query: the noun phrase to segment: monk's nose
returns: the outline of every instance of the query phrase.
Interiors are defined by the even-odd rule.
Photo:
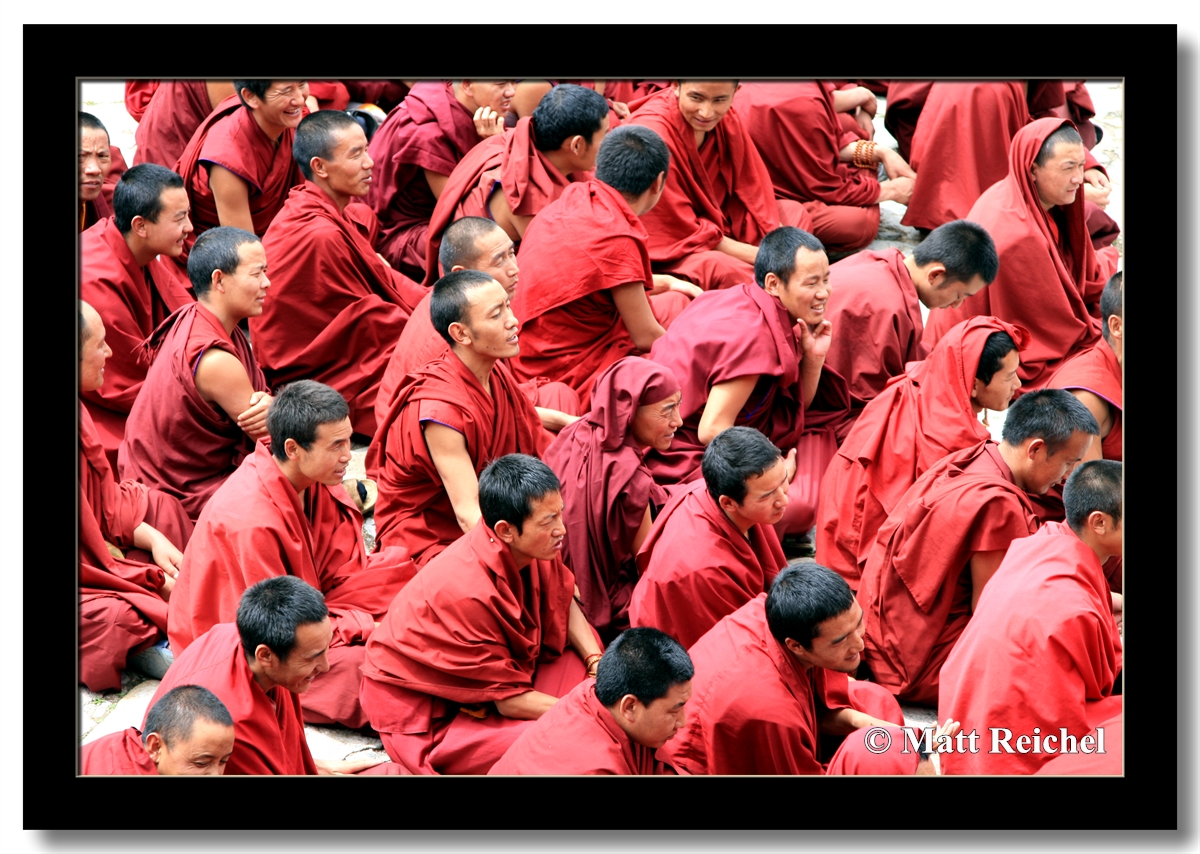
[[[98,174],[102,171],[99,166],[98,159],[94,155],[88,157],[84,162],[84,173],[90,175]]]

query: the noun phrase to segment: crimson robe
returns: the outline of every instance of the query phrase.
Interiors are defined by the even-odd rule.
[[[880,736],[874,735],[876,728],[862,728],[847,735],[828,764],[827,775],[914,775],[921,759],[919,752],[912,748],[905,727],[892,726],[884,728],[891,741],[883,742]],[[920,738],[920,732],[912,733],[911,738]]]
[[[396,596],[369,642],[362,670],[362,703],[393,760],[414,773],[485,773],[529,722],[501,717],[490,703],[537,689],[560,697],[585,677],[581,658],[563,655],[568,648],[567,625],[574,584],[573,575],[561,559],[533,561],[527,568],[517,569],[508,546],[481,520],[473,529],[438,555]],[[561,671],[569,665],[569,674],[553,692],[538,679],[550,670]],[[472,715],[460,712],[459,705],[485,704]]]
[[[1100,335],[1099,320],[1088,313],[1084,292],[1102,271],[1087,233],[1084,192],[1080,188],[1072,205],[1044,211],[1030,177],[1030,167],[1046,138],[1067,122],[1057,119],[1038,119],[1017,132],[1010,148],[1008,176],[985,191],[966,217],[984,227],[993,238],[1000,260],[999,273],[993,283],[955,309],[946,308],[930,315],[924,339],[930,347],[955,324],[973,315],[992,315],[1029,329],[1033,339],[1022,355],[1019,373],[1026,391],[1044,387],[1059,363],[1094,344]],[[1058,239],[1049,221],[1054,215]]]
[[[1113,424],[1108,435],[1103,438],[1101,446],[1103,459],[1121,461],[1123,457],[1122,426],[1122,367],[1118,361],[1115,352],[1102,337],[1094,346],[1064,362],[1046,386],[1050,388],[1077,389],[1088,391],[1100,397],[1109,404],[1113,419]]]
[[[370,141],[369,153],[375,164],[370,190],[364,200],[378,215],[381,225],[381,239],[377,248],[395,268],[416,281],[424,280],[426,272],[426,235],[437,200],[427,182],[423,169],[449,177],[459,161],[481,141],[470,112],[456,100],[450,83],[442,81],[417,82],[401,103],[390,112]],[[430,265],[436,267],[436,259],[430,259]]]
[[[721,619],[769,589],[777,573],[788,564],[773,527],[756,523],[744,537],[708,492],[707,484],[701,479],[675,494],[657,517],[636,559],[641,574],[629,605],[630,624],[657,628],[678,640],[685,648],[692,646]]]
[[[128,114],[138,123],[142,122],[144,115],[153,99],[153,94],[165,83],[155,80],[127,80],[125,84],[124,100]],[[166,81],[165,85],[170,85],[171,81]]]
[[[128,429],[119,454],[121,476],[139,481],[178,498],[192,521],[197,521],[205,504],[254,448],[254,443],[235,422],[240,411],[228,415],[217,405],[204,400],[195,384],[195,371],[204,353],[214,348],[232,354],[241,363],[255,392],[270,390],[247,339],[239,328],[228,334],[219,319],[202,303],[191,303],[168,317],[145,342],[145,354],[153,361],[128,420]]]
[[[584,679],[539,719],[523,729],[517,739],[488,773],[494,775],[631,775],[674,774],[674,769],[656,758],[656,750],[635,742],[620,728],[609,709],[602,705],[596,696],[594,679]]]
[[[665,368],[648,360],[631,357],[616,362],[598,378],[591,408],[581,419],[565,427],[543,456],[546,463],[552,468],[562,484],[564,536],[562,558],[571,567],[580,590],[582,609],[590,624],[605,637],[613,637],[629,626],[628,609],[637,574],[632,544],[649,506],[653,514],[667,502],[667,495],[643,463],[644,452],[632,434],[632,426],[639,407],[660,402],[679,392],[679,384]]]
[[[933,86],[933,81],[921,81],[899,80],[889,82],[886,95],[885,127],[896,140],[899,153],[906,161],[910,160],[912,141],[920,114]]]
[[[196,130],[214,109],[209,99],[207,80],[178,80],[161,82],[149,102],[134,134],[137,147],[133,164],[153,163],[172,169],[177,163]]]
[[[853,707],[895,723],[904,720],[897,702],[872,683],[849,682],[845,673],[814,667],[805,670],[790,652],[771,635],[764,610],[767,593],[762,593],[716,624],[689,651],[695,670],[692,696],[687,706],[688,725],[659,751],[665,761],[689,774],[825,774],[819,729],[820,717],[828,710]]]
[[[171,258],[157,257],[144,267],[139,266],[111,216],[86,230],[80,237],[80,298],[92,305],[104,323],[107,343],[113,352],[105,364],[105,383],[97,390],[80,392],[95,422],[111,465],[117,467],[117,452],[125,432],[126,421],[147,373],[147,367],[139,361],[142,341],[173,311],[194,302],[185,282],[179,278]]]
[[[507,365],[497,361],[490,375],[490,394],[452,350],[409,375],[399,389],[393,405],[379,426],[365,456],[367,475],[379,485],[375,515],[377,544],[403,546],[421,567],[433,556],[463,535],[450,500],[424,439],[424,422],[433,421],[462,433],[477,476],[493,460],[510,453],[536,454],[541,421],[525,394],[520,390]]]
[[[1041,766],[1035,773],[1041,775],[1114,775],[1118,776],[1123,774],[1123,713],[1116,698],[1111,697],[1105,700],[1090,705],[1098,707],[1106,707],[1115,705],[1119,708],[1113,715],[1099,724],[1088,733],[1093,739],[1093,744],[1098,736],[1098,729],[1104,729],[1106,738],[1106,754],[1091,753],[1060,754]],[[1095,714],[1098,709],[1089,709],[1089,721]]]
[[[403,274],[388,267],[375,253],[372,237],[379,225],[368,207],[353,203],[341,212],[332,198],[311,181],[293,189],[262,241],[269,262],[271,285],[261,315],[248,321],[258,359],[269,382],[275,387],[304,378],[329,384],[347,399],[354,432],[370,437],[376,432],[375,400],[380,380],[407,319],[426,291]]]
[[[158,775],[157,767],[145,749],[140,731],[133,726],[119,732],[109,734],[82,746],[80,756],[80,774],[85,775]]]
[[[973,409],[971,396],[980,357],[988,338],[997,331],[1009,334],[1020,349],[1029,344],[1026,331],[991,317],[976,317],[957,325],[923,361],[912,362],[865,408],[826,471],[821,485],[817,524],[816,550],[821,564],[838,572],[854,590],[880,528],[913,482],[947,455],[976,445],[990,436]]]
[[[1029,497],[1016,484],[995,443],[985,441],[966,450],[948,456],[925,473],[907,490],[882,527],[865,563],[860,586],[866,628],[864,658],[877,682],[906,702],[936,705],[939,693],[939,672],[971,618],[972,582],[969,561],[974,552],[1005,551],[1013,541],[1037,531],[1038,523]]]
[[[169,691],[181,685],[197,685],[207,688],[221,700],[233,718],[235,730],[235,747],[225,769],[225,775],[312,775],[318,773],[305,737],[300,696],[281,686],[275,686],[269,694],[257,683],[250,668],[235,623],[225,622],[212,626],[181,653],[176,649],[176,658],[147,707],[148,711]],[[323,681],[332,677],[331,671],[317,676],[306,693],[310,698]],[[181,572],[181,581],[187,576]]]
[[[400,80],[392,79],[380,80],[342,80],[353,99],[363,104],[372,104],[387,112],[399,104],[405,97],[409,91],[409,87]]]
[[[1115,679],[1122,669],[1122,642],[1111,609],[1110,591],[1097,555],[1064,523],[1051,522],[1032,536],[1014,541],[981,597],[976,612],[944,666],[938,719],[950,716],[961,722],[963,731],[978,730],[982,747],[978,754],[945,754],[941,760],[946,774],[1032,774],[1054,757],[1050,754],[992,752],[990,727],[1004,727],[1012,731],[1011,747],[1019,735],[1034,735],[1034,728],[1055,736],[1063,726],[1078,740],[1096,726],[1096,721],[1121,709],[1120,697],[1110,697]]]
[[[115,188],[122,176],[129,168],[119,148],[115,145],[110,145],[111,161],[111,168],[102,185],[102,196],[110,209],[104,216],[112,215],[111,207]]]
[[[299,495],[264,445],[259,444],[207,503],[184,557],[184,569],[172,593],[169,609],[169,638],[176,656],[217,623],[233,621],[243,592],[266,578],[288,575],[297,576],[324,594],[334,632],[329,654],[330,670],[318,678],[306,694],[306,717],[313,723],[338,722],[355,729],[367,723],[358,702],[358,670],[376,619],[386,611],[388,602],[416,570],[402,549],[383,549],[367,556],[362,537],[362,518],[343,486],[312,485]]]

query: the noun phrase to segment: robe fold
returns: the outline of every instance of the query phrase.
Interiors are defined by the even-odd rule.
[[[896,140],[899,153],[906,162],[910,161],[912,140],[921,111],[933,86],[933,81],[920,81],[901,80],[889,82],[886,95],[886,110],[884,120],[885,127]]]
[[[136,727],[130,727],[122,731],[106,735],[82,746],[80,756],[80,774],[85,775],[158,775],[157,768],[143,745],[141,733]]]
[[[205,80],[178,80],[161,82],[149,102],[134,134],[137,147],[133,164],[152,163],[173,169],[196,130],[213,110]]]
[[[1119,776],[1123,774],[1123,713],[1119,697],[1110,697],[1089,705],[1098,708],[1089,708],[1089,721],[1102,708],[1113,706],[1117,708],[1113,715],[1099,724],[1088,733],[1095,744],[1100,728],[1105,732],[1106,750],[1105,754],[1093,753],[1059,754],[1041,766],[1035,773],[1041,775],[1114,775]]]
[[[141,123],[155,92],[165,84],[161,81],[153,80],[127,80],[125,84],[124,100],[127,112],[135,122]],[[170,85],[170,81],[166,81],[165,85]]]
[[[890,741],[882,752],[877,752],[880,744],[878,737],[871,735],[873,728],[862,728],[847,735],[829,763],[826,775],[915,775],[920,759],[920,753],[911,747],[908,739],[921,737],[919,731],[906,735],[906,727],[892,726],[886,728]]]
[[[1078,740],[1121,707],[1120,696],[1111,696],[1114,681],[1122,669],[1122,642],[1111,609],[1110,591],[1097,555],[1063,523],[1051,522],[1029,537],[1015,541],[979,599],[977,611],[943,668],[939,720],[948,715],[961,722],[963,731],[978,730],[983,747],[978,754],[947,754],[942,757],[944,774],[1032,774],[1055,757],[1048,753],[991,753],[990,726],[1011,729],[1013,747],[1019,735],[1033,736],[1035,726],[1045,735],[1058,736],[1061,727]]]
[[[1108,403],[1113,417],[1113,424],[1109,433],[1101,440],[1102,459],[1121,461],[1123,457],[1122,426],[1122,367],[1118,361],[1115,352],[1102,337],[1094,346],[1064,362],[1046,386],[1051,388],[1088,390]]]

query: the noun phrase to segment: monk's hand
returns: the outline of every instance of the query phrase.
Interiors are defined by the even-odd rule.
[[[1092,168],[1085,171],[1084,176],[1084,194],[1085,200],[1092,202],[1102,209],[1106,208],[1109,203],[1111,191],[1111,183],[1105,174],[1100,169]]]
[[[478,135],[484,139],[504,133],[505,117],[488,106],[478,107],[473,117],[474,124]]]
[[[176,578],[164,572],[164,581],[159,590],[160,595],[164,601],[169,601],[170,595],[176,582]]]
[[[151,546],[151,553],[154,563],[163,570],[166,575],[172,578],[177,576],[182,563],[183,555],[162,533],[155,532],[159,534],[154,540]]]
[[[267,414],[273,398],[268,392],[256,391],[251,395],[249,408],[237,416],[238,427],[254,440],[265,437],[268,433],[266,424]]]
[[[797,469],[797,448],[792,448],[785,458],[785,474],[786,482],[791,483],[794,479]]]
[[[320,109],[318,100],[313,95],[308,95],[305,99],[305,103],[310,113],[317,113]]]
[[[915,189],[915,179],[903,176],[880,182],[880,194],[879,201],[894,201],[900,204],[908,205]]]
[[[946,736],[953,737],[961,728],[961,723],[948,717],[947,720],[936,729],[934,733],[934,740],[941,736]]]
[[[824,320],[814,326],[801,322],[797,324],[801,332],[801,347],[805,359],[814,358],[823,361],[830,347],[832,339],[831,332],[832,328],[831,321]]]
[[[647,295],[655,295],[672,291],[683,293],[693,299],[703,293],[702,289],[687,281],[665,274],[652,274],[653,287]]]
[[[1111,592],[1112,602],[1112,613],[1116,621],[1118,629],[1123,635],[1123,593]]]
[[[622,121],[628,119],[631,113],[626,103],[622,102],[614,101],[610,99],[608,102],[610,107]]]
[[[856,123],[868,134],[867,139],[873,139],[875,131],[873,121],[873,116],[867,114],[861,107],[856,113],[854,117]]]
[[[878,102],[875,94],[865,87],[861,86],[852,91],[859,100],[858,108],[872,118],[877,114],[878,108]]]
[[[386,258],[379,253],[376,253],[378,258],[390,269],[392,265],[388,262]]]
[[[895,150],[879,144],[875,150],[882,164],[889,179],[905,177],[915,180],[918,175],[907,162]]]
[[[352,775],[389,760],[385,757],[372,756],[365,759],[355,760],[314,760],[320,775],[328,775],[339,776]]]

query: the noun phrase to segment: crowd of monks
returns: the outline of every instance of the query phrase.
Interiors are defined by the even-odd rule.
[[[80,681],[94,692],[119,688],[126,668],[161,680],[143,724],[84,746],[82,774],[1122,774],[1122,439],[1123,290],[1107,176],[1090,151],[1102,133],[1082,82],[312,81],[129,81],[125,103],[139,125],[130,166],[94,116],[80,113]],[[305,721],[377,732],[391,761],[314,761],[304,738]],[[899,202],[923,239],[912,252],[872,250],[883,201]],[[938,710],[935,728],[905,727],[900,701]],[[880,96],[899,151],[874,140]],[[366,480],[347,476],[353,446],[366,447]],[[988,412],[1006,413],[999,443],[987,429]],[[374,514],[375,546],[367,553],[362,519]]]

